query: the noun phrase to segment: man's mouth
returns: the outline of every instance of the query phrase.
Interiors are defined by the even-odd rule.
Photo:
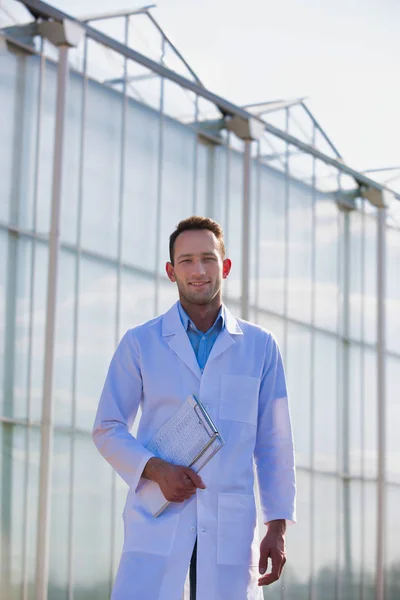
[[[202,287],[208,284],[210,282],[206,281],[201,281],[203,282],[190,282],[189,285],[191,285],[195,287]]]

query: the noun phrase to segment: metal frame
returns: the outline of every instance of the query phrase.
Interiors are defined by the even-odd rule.
[[[344,164],[341,160],[333,159],[309,145],[304,143],[293,136],[252,115],[252,114],[204,88],[196,82],[191,81],[171,70],[99,31],[55,8],[39,0],[18,0],[45,20],[51,18],[58,21],[67,19],[81,25],[85,30],[87,36],[93,40],[142,65],[162,77],[170,80],[184,88],[194,92],[212,103],[225,115],[235,115],[247,120],[253,118],[259,120],[266,132],[270,133],[320,160],[325,163],[354,178],[358,185],[370,187],[379,191],[389,189]],[[396,199],[400,201],[400,195],[390,190]]]

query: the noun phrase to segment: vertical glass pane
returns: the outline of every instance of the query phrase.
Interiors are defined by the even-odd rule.
[[[160,314],[166,312],[178,299],[178,294],[177,287],[175,283],[171,283],[167,278],[162,278],[159,282],[159,290],[158,313]]]
[[[82,247],[114,258],[117,254],[117,243],[121,157],[121,135],[122,97],[112,89],[90,80],[88,84],[85,144],[82,222]]]
[[[352,600],[360,598],[361,588],[361,550],[363,526],[361,515],[361,484],[357,481],[345,481],[341,483],[341,494],[340,505],[341,509],[339,517],[340,539],[340,550],[339,554],[340,570],[340,581],[339,598],[342,600]]]
[[[346,239],[343,240],[344,248],[343,246],[342,261],[348,261],[349,275],[349,331],[350,337],[356,340],[360,340],[361,338],[363,313],[362,309],[363,305],[362,291],[364,283],[364,274],[362,268],[364,257],[363,258],[364,228],[365,218],[361,212],[353,211],[344,217],[345,227],[348,219],[350,220],[350,228],[347,253]],[[342,231],[345,238],[346,236],[346,231]],[[342,272],[344,269],[344,265],[342,265]]]
[[[76,255],[65,251],[60,253],[59,262],[59,272],[57,296],[56,331],[54,354],[54,373],[53,378],[54,412],[55,423],[59,425],[71,425],[72,413],[73,374],[74,350],[73,346],[74,342],[75,283],[76,267]]]
[[[284,296],[285,254],[285,181],[283,175],[264,165],[260,166],[260,212],[259,233],[260,238],[259,257],[259,306],[282,314],[285,306]]]
[[[35,248],[35,259],[34,282],[35,287],[34,296],[32,355],[31,394],[31,418],[38,421],[41,419],[42,410],[43,388],[44,361],[45,347],[45,336],[47,301],[48,275],[48,247],[42,244],[36,243]]]
[[[310,466],[311,438],[310,422],[311,418],[310,410],[311,378],[311,334],[309,330],[304,327],[288,324],[286,367],[287,380],[289,395],[291,399],[291,412],[296,451],[296,461],[298,466]]]
[[[77,426],[84,429],[91,430],[103,384],[115,347],[116,280],[116,271],[102,263],[82,257],[79,296],[79,311],[77,365]]]
[[[243,173],[244,165],[243,160],[244,156],[241,152],[231,151],[230,155],[229,176],[229,192],[228,221],[225,227],[225,231],[227,254],[232,260],[232,269],[228,279],[225,285],[227,295],[231,298],[241,298],[242,264],[242,239],[243,191]]]
[[[339,232],[338,210],[336,205],[329,195],[318,195],[316,202],[316,226],[315,287],[315,324],[320,327],[337,332],[338,302],[338,254]]]
[[[394,352],[400,353],[400,338],[399,334],[400,328],[400,278],[394,274],[398,272],[400,261],[400,230],[396,229],[387,228],[387,275],[386,279],[387,289],[387,298],[386,305],[387,317],[386,332],[388,349]]]
[[[221,145],[215,147],[213,152],[214,158],[214,177],[212,210],[211,216],[221,224],[226,235],[227,224],[225,219],[226,211],[227,179],[228,152],[227,148]]]
[[[111,510],[112,472],[110,467],[97,451],[90,436],[77,435],[76,440],[74,473],[75,477],[74,489],[73,562],[74,600],[109,600],[111,587],[110,579],[111,567],[111,529],[113,521]]]
[[[294,179],[289,180],[289,253],[288,276],[288,315],[301,321],[310,322],[311,318],[312,265],[312,241],[313,237],[312,226],[312,210],[313,197],[312,188]]]
[[[364,475],[375,477],[377,472],[377,386],[376,382],[377,362],[376,352],[368,348],[364,348],[363,364],[364,374]]]
[[[78,209],[80,187],[79,176],[82,158],[81,153],[81,139],[82,133],[81,129],[83,89],[85,84],[81,75],[71,70],[69,74],[66,115],[66,125],[64,131],[64,140],[63,173],[61,207],[61,223],[60,232],[62,240],[71,244],[76,244],[77,239]],[[85,171],[85,162],[83,165]]]
[[[168,247],[169,237],[180,220],[192,215],[194,151],[195,132],[169,118],[165,118],[163,122],[164,133],[163,146],[162,181],[162,197],[159,269],[160,274],[165,272],[165,262],[169,260]]]
[[[212,211],[214,184],[214,145],[201,141],[197,141],[197,180],[196,184],[197,192],[196,207],[195,214],[210,217]]]
[[[398,600],[400,597],[400,547],[399,543],[400,535],[400,522],[398,514],[400,503],[400,486],[387,486],[387,513],[386,528],[387,550],[386,560],[387,568],[387,573],[385,579],[386,586],[385,593],[385,600]]]
[[[71,526],[69,505],[70,499],[70,478],[71,440],[70,435],[57,431],[54,436],[51,497],[52,507],[50,537],[49,589],[49,597],[55,600],[68,600],[68,562]]]
[[[5,373],[6,341],[6,328],[7,324],[6,317],[6,296],[8,283],[7,280],[7,267],[8,261],[7,250],[8,234],[4,231],[0,229],[0,413],[4,414],[3,406],[5,401],[4,395],[5,383],[4,381]]]
[[[127,132],[125,145],[125,166],[122,235],[122,257],[124,261],[150,271],[154,271],[156,259],[156,220],[158,179],[159,131],[160,127],[159,114],[148,107],[141,105],[130,98],[127,106],[126,123]]]
[[[363,526],[365,535],[362,546],[362,555],[363,567],[362,584],[363,600],[375,600],[376,548],[377,509],[376,494],[376,482],[364,482],[363,487],[363,517],[364,521]]]
[[[255,322],[265,329],[273,334],[280,348],[281,353],[283,354],[285,349],[285,321],[277,317],[268,315],[268,314],[257,312]]]
[[[376,325],[377,303],[376,299],[377,277],[377,246],[376,237],[377,223],[374,216],[368,215],[365,220],[365,260],[364,279],[365,283],[364,308],[364,338],[366,342],[376,343]]]
[[[337,463],[337,439],[338,435],[337,412],[337,340],[333,337],[315,332],[315,355],[313,372],[314,376],[314,392],[315,396],[314,407],[314,462],[315,468],[326,471],[335,471]]]
[[[297,470],[297,522],[295,526],[289,528],[287,532],[287,563],[285,566],[285,577],[284,584],[285,600],[308,600],[310,596],[310,536],[311,532],[310,527],[310,473]]]
[[[329,476],[314,475],[314,563],[315,573],[314,578],[315,594],[316,600],[336,600],[337,570],[337,534],[338,518],[337,495],[337,479]]]
[[[150,278],[144,277],[125,268],[122,272],[121,286],[120,313],[120,328],[119,337],[122,337],[123,333],[129,329],[154,317],[154,308],[155,280]]]
[[[38,510],[39,498],[39,482],[40,460],[40,428],[27,428],[27,443],[29,450],[29,463],[26,471],[27,481],[26,480],[27,490],[26,507],[27,511],[26,536],[26,540],[24,544],[26,566],[27,600],[35,600],[36,561],[37,551]]]
[[[387,470],[387,481],[400,483],[400,438],[399,434],[400,414],[399,390],[400,388],[400,358],[390,357],[386,357],[386,364],[387,385],[386,394],[387,401],[386,418],[386,425],[387,429],[386,434],[387,462],[386,466]]]
[[[364,400],[362,374],[362,358],[363,348],[357,345],[349,345],[349,392],[348,396],[349,402],[348,412],[349,444],[349,455],[348,460],[350,472],[356,475],[361,475],[363,470],[362,468],[363,462],[363,406]]]

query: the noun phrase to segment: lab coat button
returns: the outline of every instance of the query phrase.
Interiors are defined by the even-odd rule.
[[[206,529],[203,528],[201,531],[204,535],[206,533]]]
[[[195,532],[196,531],[196,527],[192,526],[191,525],[190,530],[191,532]]]

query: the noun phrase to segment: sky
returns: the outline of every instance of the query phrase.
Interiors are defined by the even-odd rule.
[[[239,105],[284,98],[307,97],[307,104],[349,165],[358,170],[385,167],[400,166],[400,37],[398,32],[400,23],[400,0],[280,0],[154,0],[158,6],[151,12],[205,85],[212,91]],[[142,6],[141,0],[52,0],[51,4],[76,17],[106,11]],[[400,177],[392,186],[400,189]]]

